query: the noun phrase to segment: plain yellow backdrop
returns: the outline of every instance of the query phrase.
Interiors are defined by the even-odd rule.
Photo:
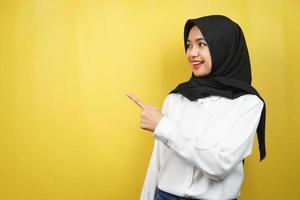
[[[140,109],[124,96],[125,91],[132,92],[145,102],[160,107],[167,93],[179,83],[188,79],[191,73],[185,58],[183,44],[183,26],[187,19],[212,14],[224,14],[240,24],[244,32],[251,57],[253,84],[261,93],[267,103],[267,124],[266,128],[267,158],[260,164],[256,142],[252,156],[246,160],[245,171],[245,179],[240,200],[259,200],[300,199],[299,181],[300,175],[299,131],[300,99],[298,84],[300,77],[299,53],[300,49],[300,2],[295,0],[262,1],[258,0],[200,1],[155,1],[121,0],[117,1],[83,0],[0,0],[0,182],[0,200],[116,200],[120,199],[135,200],[139,197],[152,149],[153,141],[152,133],[144,131],[139,128]]]

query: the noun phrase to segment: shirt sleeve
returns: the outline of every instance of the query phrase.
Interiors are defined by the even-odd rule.
[[[158,177],[161,165],[160,162],[160,153],[162,153],[159,146],[159,141],[155,139],[154,140],[154,145],[151,157],[147,171],[142,190],[140,198],[140,200],[153,200],[155,196],[156,189],[158,184]],[[167,102],[165,98],[164,104],[163,102],[162,112],[165,116],[166,112],[166,106]]]
[[[160,167],[158,151],[158,141],[156,140],[154,140],[154,146],[151,157],[149,165],[147,171],[143,186],[140,198],[140,200],[153,200],[154,198],[157,185],[158,181],[158,175]]]
[[[252,101],[241,109],[240,113],[234,118],[233,125],[230,129],[228,134],[220,142],[213,145],[208,145],[205,140],[205,138],[192,139],[184,136],[185,135],[175,123],[169,119],[167,115],[163,116],[158,125],[154,131],[154,137],[164,143],[169,148],[178,154],[178,156],[184,159],[193,165],[201,169],[205,175],[214,180],[220,181],[224,178],[246,157],[251,154],[254,137],[260,118],[261,113],[263,106],[263,102],[257,97],[254,102]],[[214,131],[223,131],[217,129]],[[218,122],[216,121],[216,127]]]

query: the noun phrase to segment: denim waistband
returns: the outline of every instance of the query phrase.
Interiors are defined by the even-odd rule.
[[[157,198],[157,199],[168,200],[199,200],[201,199],[196,199],[192,198],[182,197],[175,195],[169,193],[161,190],[157,187],[155,196],[155,200],[156,200],[156,197],[157,195],[161,198]]]
[[[160,190],[157,186],[156,191],[156,192],[154,200],[200,200],[202,199],[197,199],[189,197],[182,197],[175,195],[169,193],[162,190]],[[236,199],[231,199],[234,200],[238,200]],[[157,197],[158,195],[158,199]]]

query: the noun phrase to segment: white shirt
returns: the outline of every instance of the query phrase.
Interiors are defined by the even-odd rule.
[[[227,98],[216,96],[211,96],[194,101],[190,101],[180,94],[168,94],[164,102],[162,110],[163,116],[154,131],[154,146],[140,198],[142,200],[153,200],[157,186],[162,190],[178,196],[212,200],[221,200],[237,198],[240,194],[240,189],[243,179],[243,167],[242,160],[251,154],[254,139],[257,127],[260,119],[263,103],[256,95],[248,94],[232,100]]]

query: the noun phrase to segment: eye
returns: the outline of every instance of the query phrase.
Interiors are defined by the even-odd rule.
[[[186,44],[187,48],[191,48],[192,45],[189,43]]]
[[[207,44],[202,42],[201,43],[200,41],[199,46],[207,46]]]

